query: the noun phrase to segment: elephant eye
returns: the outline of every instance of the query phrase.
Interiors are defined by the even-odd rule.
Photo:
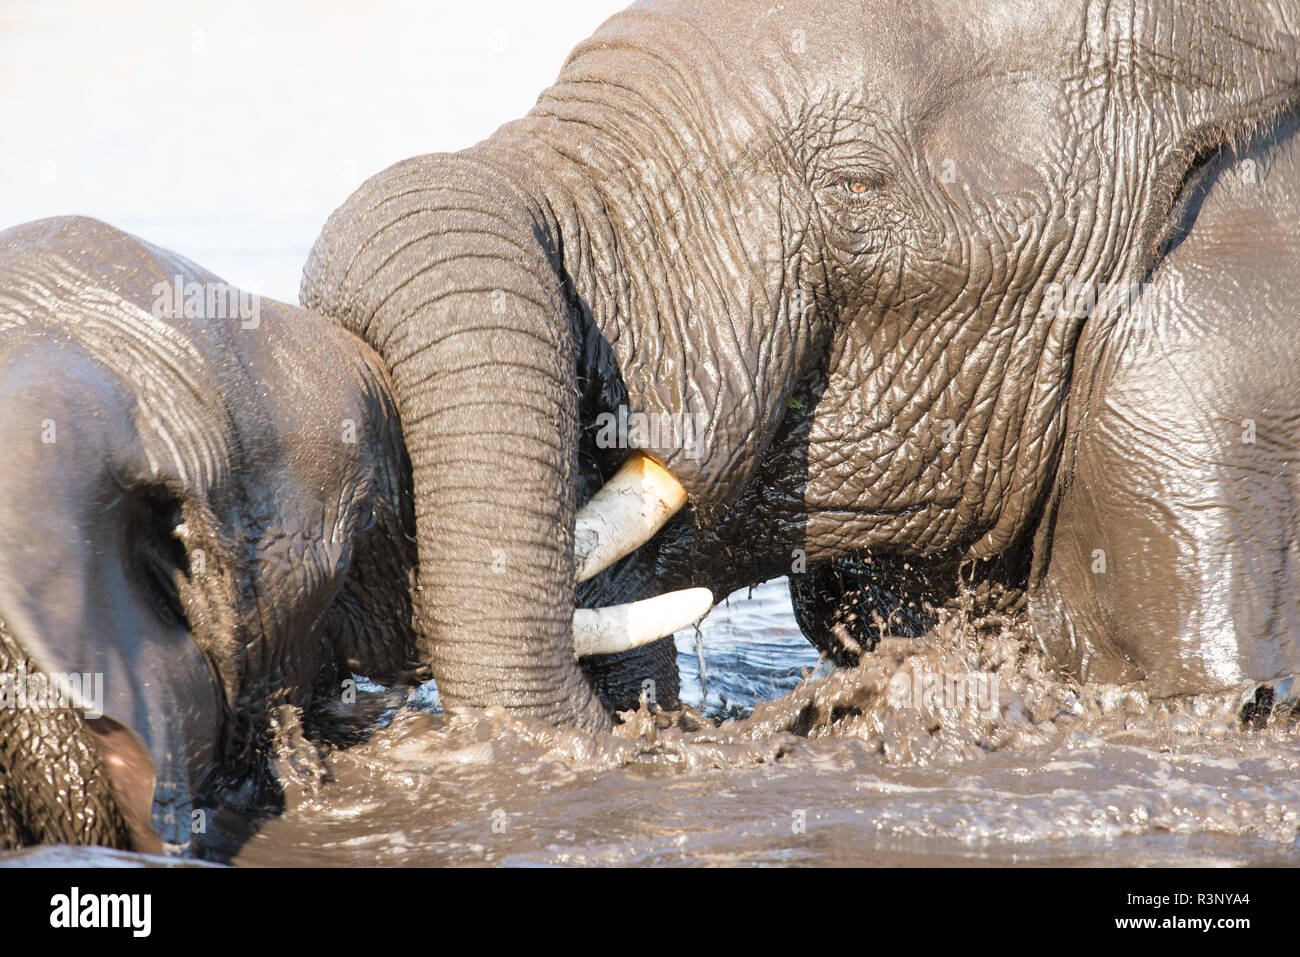
[[[159,616],[173,624],[186,626],[187,618],[178,591],[178,577],[188,577],[189,564],[185,549],[176,533],[182,522],[180,503],[166,492],[151,490],[142,497],[134,534],[138,573],[143,582],[147,596]]]
[[[834,192],[839,196],[846,199],[855,201],[865,199],[882,185],[882,178],[865,172],[855,172],[837,176],[831,184]]]

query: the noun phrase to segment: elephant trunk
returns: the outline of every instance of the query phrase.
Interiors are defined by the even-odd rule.
[[[310,307],[334,317],[374,346],[390,368],[414,476],[419,568],[415,616],[443,701],[447,707],[500,705],[552,722],[599,730],[611,722],[579,668],[572,637],[577,435],[577,397],[572,313],[563,294],[549,222],[509,176],[471,153],[424,156],[398,165],[367,182],[327,223],[305,269],[301,299]]]

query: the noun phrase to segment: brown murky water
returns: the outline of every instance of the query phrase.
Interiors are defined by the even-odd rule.
[[[928,641],[892,640],[859,669],[831,672],[793,628],[779,582],[717,610],[699,635],[678,636],[685,697],[696,706],[673,716],[641,712],[605,740],[539,726],[498,713],[442,714],[425,690],[380,717],[382,725],[363,744],[323,754],[287,734],[278,761],[286,791],[286,813],[263,823],[233,858],[235,864],[689,865],[754,864],[1098,863],[1199,865],[1298,862],[1300,730],[1280,708],[1261,730],[1241,726],[1242,693],[1171,702],[1151,702],[1139,688],[1079,687],[1054,677],[1014,628],[951,619]],[[384,697],[365,694],[358,707],[382,707]],[[704,650],[704,684],[695,650]]]
[[[1013,625],[953,618],[926,640],[889,640],[859,669],[833,671],[819,662],[791,620],[782,583],[771,583],[716,610],[700,631],[678,635],[684,697],[692,706],[670,716],[643,709],[606,738],[555,730],[498,712],[442,714],[430,685],[409,696],[369,686],[345,717],[369,721],[369,739],[347,748],[320,749],[301,737],[291,719],[277,742],[276,765],[285,789],[285,813],[255,825],[229,860],[235,865],[855,865],[1009,864],[1230,865],[1300,863],[1300,728],[1280,704],[1261,728],[1242,726],[1242,692],[1181,701],[1151,702],[1139,687],[1080,687],[1054,676]],[[131,855],[60,847],[10,857],[7,863],[119,864]]]

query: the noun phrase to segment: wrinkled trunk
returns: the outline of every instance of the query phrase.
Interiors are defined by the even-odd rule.
[[[125,849],[131,847],[131,835],[95,742],[80,714],[71,709],[56,709],[0,707],[0,850],[42,843],[96,844]],[[0,675],[37,674],[39,670],[7,632],[6,624],[0,620]]]
[[[421,157],[398,165],[369,181],[330,219],[316,245],[304,275],[302,300],[361,335],[379,352],[391,370],[413,473],[419,562],[416,620],[446,707],[503,705],[541,719],[599,729],[610,721],[578,667],[572,643],[574,580],[573,550],[577,424],[573,324],[553,259],[556,241],[542,211],[503,173],[473,152]]]

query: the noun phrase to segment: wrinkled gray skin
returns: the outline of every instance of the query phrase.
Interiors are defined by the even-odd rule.
[[[888,615],[951,596],[959,574],[1030,613],[1038,637],[1062,665],[1086,677],[1141,676],[1169,694],[1300,670],[1295,631],[1296,332],[1293,281],[1297,190],[1289,119],[1300,95],[1297,3],[1044,0],[934,4],[649,0],[613,18],[574,52],[531,112],[471,149],[403,161],[369,180],[326,224],[305,271],[301,299],[367,339],[390,366],[413,464],[420,566],[416,618],[446,704],[500,704],[555,721],[601,728],[609,719],[598,698],[620,705],[642,677],[662,678],[667,641],[613,661],[575,663],[569,641],[572,608],[640,597],[685,584],[728,590],[793,571],[799,619],[823,648],[844,643],[836,618]],[[596,416],[625,403],[635,412],[704,415],[703,454],[664,443],[645,445],[688,490],[691,508],[639,551],[575,592],[572,537],[575,511],[627,453],[594,442]],[[1052,287],[1149,282],[1153,298],[1055,309]],[[1252,151],[1270,194],[1231,190],[1234,149]],[[876,562],[873,582],[853,588],[852,563]],[[872,639],[869,627],[840,657],[851,661]],[[1256,443],[1241,443],[1244,418],[1256,421]],[[1094,549],[1105,551],[1107,572],[1092,572]]]
[[[393,675],[412,658],[408,573],[415,560],[402,522],[412,523],[406,466],[386,372],[373,352],[346,332],[298,308],[263,299],[243,313],[206,294],[219,279],[178,256],[93,220],[62,217],[0,231],[0,611],[0,672],[102,674],[102,718],[87,697],[83,709],[0,710],[0,846],[43,841],[94,842],[154,851],[190,845],[193,809],[208,805],[222,779],[252,774],[272,715],[280,705],[306,706],[315,692],[335,694],[349,670]],[[202,312],[189,297],[159,299],[177,281],[204,285]]]

